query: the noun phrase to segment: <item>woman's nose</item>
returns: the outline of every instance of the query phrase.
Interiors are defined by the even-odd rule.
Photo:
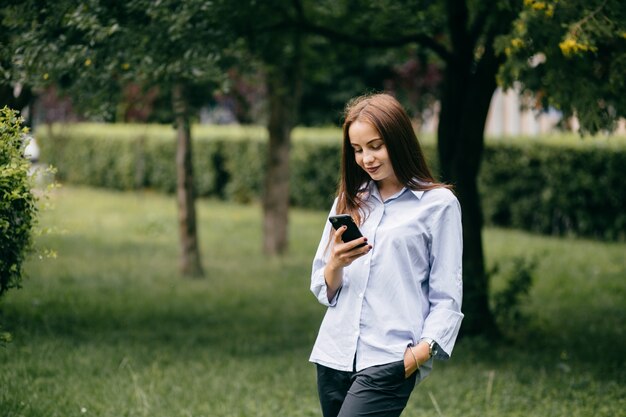
[[[373,162],[374,160],[374,156],[370,153],[365,153],[363,157],[364,164],[365,163]]]

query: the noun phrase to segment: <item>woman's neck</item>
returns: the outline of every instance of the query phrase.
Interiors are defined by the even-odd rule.
[[[378,189],[380,195],[383,201],[387,200],[389,198],[399,192],[404,187],[402,183],[395,179],[387,179],[380,181],[376,182]]]

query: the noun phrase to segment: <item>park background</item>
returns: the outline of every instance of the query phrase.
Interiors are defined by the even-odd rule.
[[[34,166],[52,164],[55,171],[38,170],[29,180],[38,203],[29,241],[30,256],[1,278],[0,415],[5,416],[190,416],[319,416],[314,368],[306,361],[324,311],[308,291],[311,261],[332,200],[339,164],[341,110],[349,98],[364,92],[389,90],[408,108],[437,177],[454,184],[464,209],[465,323],[453,357],[415,390],[404,416],[616,416],[625,410],[624,336],[626,193],[622,174],[626,158],[623,132],[626,13],[619,1],[426,2],[278,2],[134,1],[124,2],[9,2],[2,7],[1,102],[21,111],[41,151]],[[524,107],[503,106],[500,92],[507,88]],[[20,218],[13,209],[6,224]],[[2,165],[3,175],[18,165]]]

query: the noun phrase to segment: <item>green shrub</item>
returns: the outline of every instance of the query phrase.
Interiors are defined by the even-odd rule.
[[[576,142],[569,146],[546,144],[534,143],[517,144],[510,142],[492,144],[486,148],[480,180],[485,219],[491,224],[528,230],[544,234],[561,235],[579,235],[614,240],[624,240],[626,236],[626,188],[623,178],[623,170],[626,165],[626,148],[615,146],[600,146],[590,143],[585,146],[576,146]]]
[[[305,140],[297,143],[292,148],[290,165],[291,181],[291,203],[298,206],[316,209],[329,210],[332,204],[337,187],[340,164],[340,146],[336,143],[317,143],[311,140]]]
[[[486,224],[524,229],[546,234],[587,236],[615,240],[626,240],[626,186],[622,178],[623,168],[626,164],[626,142],[620,138],[582,140],[576,137],[559,136],[539,139],[487,140],[479,182]],[[172,194],[176,189],[175,132],[171,127],[146,125],[114,125],[80,124],[37,131],[43,158],[58,168],[58,180],[72,183],[119,189],[133,189],[148,188]],[[267,151],[267,133],[263,127],[199,126],[192,129],[195,190],[198,196],[220,198],[242,202],[258,201],[262,194]],[[294,129],[291,157],[290,202],[295,206],[326,210],[330,207],[336,188],[340,164],[341,134],[340,129]],[[438,166],[434,139],[428,137],[421,141],[427,160],[435,172]]]
[[[499,328],[505,338],[520,341],[528,337],[529,326],[527,313],[522,310],[523,306],[527,304],[527,299],[529,295],[538,261],[537,259],[518,256],[512,259],[511,263],[501,270],[500,266],[497,262],[492,271],[489,272],[490,275],[497,275],[502,274],[505,278],[505,287],[493,295],[493,303],[492,310]]]
[[[256,200],[260,197],[262,190],[264,178],[264,168],[267,157],[267,149],[266,142],[258,139],[246,139],[242,140],[228,140],[221,143],[225,171],[224,175],[227,179],[225,189],[225,194],[228,199],[242,203],[246,203]]]
[[[23,157],[25,144],[23,137],[28,131],[20,126],[22,121],[18,116],[16,112],[5,107],[0,110],[0,297],[10,288],[19,287],[22,275],[22,269],[25,258],[32,245],[32,232],[36,219],[37,214],[36,199],[31,190],[33,185],[29,174],[30,162]]]

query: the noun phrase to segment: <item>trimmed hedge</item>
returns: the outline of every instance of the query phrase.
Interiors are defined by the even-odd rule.
[[[523,143],[503,142],[486,146],[480,178],[484,216],[490,224],[523,229],[545,234],[586,236],[610,240],[626,240],[626,183],[624,179],[626,164],[626,146],[605,146],[607,141],[586,139],[590,142],[583,146],[575,142],[569,146],[527,141]]]
[[[175,153],[176,149],[175,131],[169,126],[75,124],[38,129],[37,138],[43,161],[58,166],[57,179],[61,182],[122,190],[148,188],[167,193],[174,193],[176,185]],[[267,149],[265,128],[249,127],[199,126],[192,129],[194,178],[196,194],[201,197],[215,197],[245,203],[260,199],[262,191]],[[315,208],[328,208],[332,201],[336,186],[339,163],[337,129],[295,129],[291,166],[291,203],[297,206]]]
[[[626,142],[621,138],[607,139],[559,138],[512,140],[488,140],[479,180],[486,224],[525,229],[546,234],[586,236],[614,240],[626,240],[626,183],[622,178],[626,160]],[[176,185],[175,166],[175,132],[171,127],[148,125],[113,125],[79,124],[38,130],[37,135],[43,160],[58,168],[58,181],[124,190],[147,188],[173,194]],[[262,192],[267,146],[267,132],[263,127],[200,126],[193,129],[194,178],[197,195],[201,197],[214,197],[245,203],[258,200]],[[296,206],[317,209],[328,209],[334,197],[340,161],[340,130],[332,128],[326,129],[299,128],[294,131],[291,158],[290,202]],[[427,159],[436,168],[436,146],[431,138],[422,142]]]

